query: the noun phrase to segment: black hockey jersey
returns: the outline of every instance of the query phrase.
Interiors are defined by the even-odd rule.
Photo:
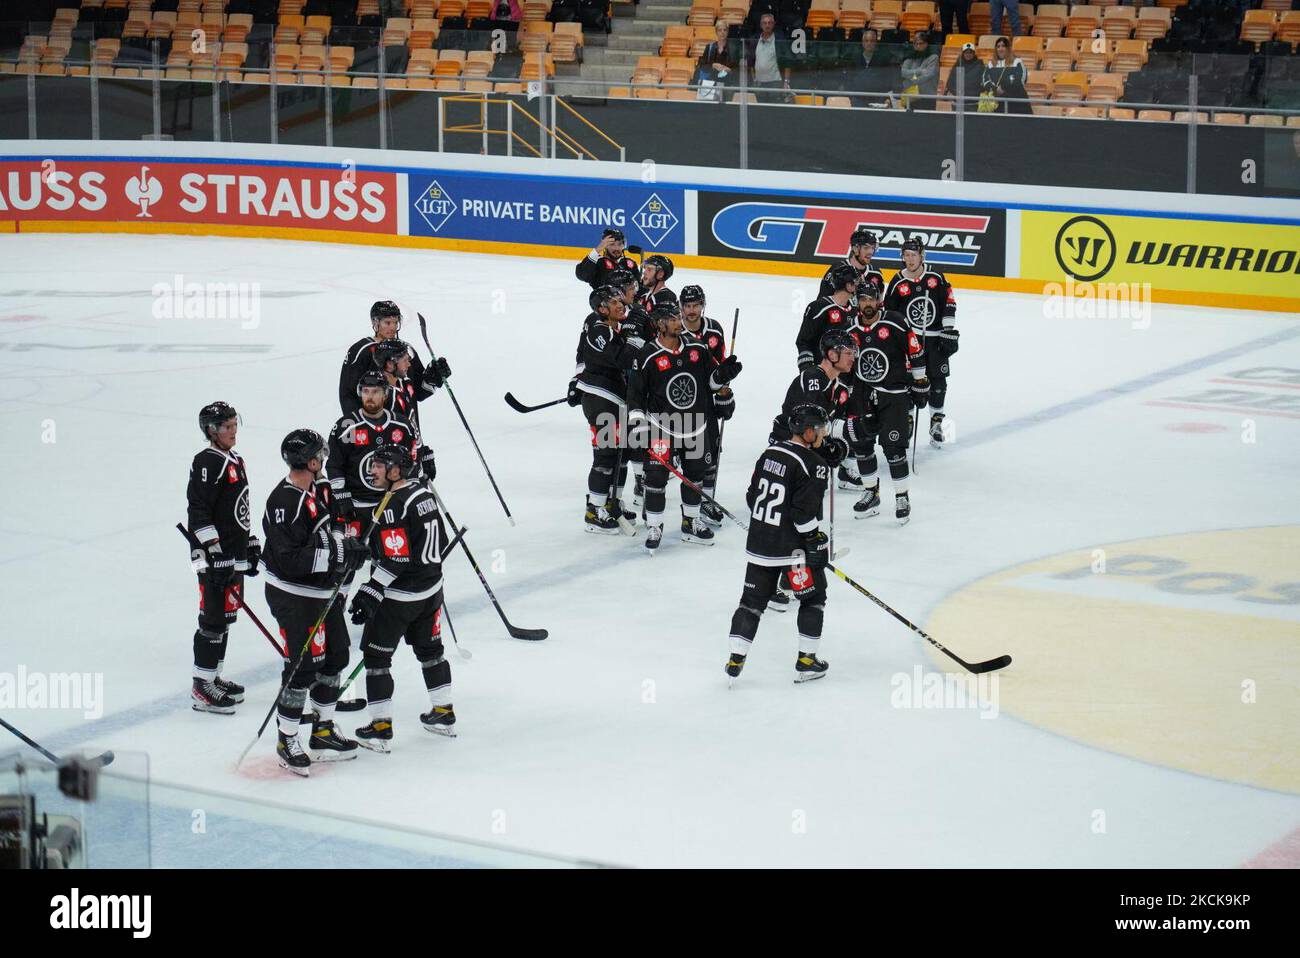
[[[594,289],[606,284],[610,274],[621,269],[639,277],[640,271],[636,263],[627,255],[617,258],[606,255],[597,258],[592,250],[575,265],[575,274],[578,279],[589,284]]]
[[[850,258],[841,261],[848,265],[858,273],[860,286],[864,282],[875,291],[875,296],[878,300],[883,294],[885,285],[882,273],[872,265],[860,267]],[[828,268],[820,283],[818,295],[823,298],[828,297],[835,291],[831,283],[831,273],[839,264],[837,263]]]
[[[204,545],[219,539],[223,554],[234,557],[236,571],[245,571],[249,567],[246,558],[251,522],[248,481],[244,459],[232,449],[226,453],[210,445],[194,455],[187,484],[187,526]]]
[[[800,367],[818,363],[821,359],[819,343],[823,334],[832,329],[847,329],[855,322],[856,309],[840,305],[831,297],[823,296],[807,305],[796,340],[797,362]]]
[[[725,333],[720,323],[715,319],[702,315],[700,330],[692,331],[683,324],[683,333],[689,335],[707,347],[717,363],[721,364],[726,358],[726,350]]]
[[[882,308],[902,313],[910,326],[922,338],[923,349],[931,345],[942,332],[955,326],[956,310],[955,296],[951,286],[941,272],[926,266],[916,279],[905,276],[901,270],[892,278],[886,290]]]
[[[414,451],[416,447],[414,430],[406,421],[395,417],[386,410],[374,420],[357,410],[340,418],[331,430],[326,470],[335,501],[339,503],[350,502],[355,509],[373,508],[382,496],[382,490],[373,485],[369,473],[369,468],[375,447],[387,443],[399,443]]]
[[[713,395],[722,385],[712,375],[717,366],[706,345],[683,336],[676,351],[665,347],[657,338],[646,344],[637,357],[635,370],[630,379],[628,392],[629,426],[650,418],[658,425],[653,436],[671,438],[674,444],[695,441],[701,435],[712,437],[716,426]]]
[[[416,380],[409,377],[399,378],[395,384],[390,385],[388,397],[387,408],[394,418],[405,420],[411,426],[417,446],[426,444],[420,424],[418,402],[434,394],[435,390],[422,379]]]
[[[793,441],[783,440],[768,447],[758,458],[746,496],[750,517],[746,546],[748,561],[762,566],[787,566],[802,562],[805,535],[817,530],[821,516],[822,504],[829,479],[830,468],[817,452]]]
[[[790,383],[783,401],[780,413],[773,420],[771,441],[776,442],[789,439],[791,434],[787,424],[787,416],[797,406],[805,404],[819,405],[826,409],[831,419],[843,418],[847,415],[849,399],[852,391],[850,387],[836,378],[829,377],[819,364],[802,369]]]
[[[268,498],[262,519],[264,537],[263,554],[264,571],[267,583],[292,594],[321,599],[329,598],[333,585],[330,555],[340,549],[332,536],[342,534],[331,529],[328,482],[317,482],[309,490],[301,490],[285,477]],[[333,565],[338,570],[341,553]]]
[[[373,358],[373,351],[378,342],[374,337],[366,337],[356,342],[349,348],[340,373],[338,397],[341,411],[346,414],[355,409],[359,402],[358,384],[363,373],[369,369],[376,368]],[[425,369],[419,355],[411,349],[411,362],[408,372],[409,380],[423,387]],[[433,393],[432,389],[420,396],[416,399],[422,399]]]
[[[855,327],[852,331],[859,342],[860,348],[854,376],[865,388],[885,393],[902,394],[907,393],[915,379],[925,378],[922,342],[915,331],[909,329],[903,316],[897,312],[881,311],[869,329]],[[919,363],[914,369],[913,361]]]
[[[406,485],[396,490],[372,530],[369,544],[374,557],[372,581],[383,587],[384,601],[413,602],[430,598],[442,588],[441,551],[446,540],[446,532],[433,493],[426,484],[408,481]]]
[[[659,305],[678,305],[678,299],[676,293],[665,287],[656,292],[651,293],[644,291],[639,292],[635,303],[648,315],[653,312],[654,308]]]
[[[577,349],[577,390],[601,397],[620,406],[624,405],[627,392],[626,380],[638,350],[629,344],[623,333],[614,331],[604,317],[592,312],[585,318]]]

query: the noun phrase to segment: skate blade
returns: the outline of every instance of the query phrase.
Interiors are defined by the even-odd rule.
[[[236,704],[242,704],[246,698],[241,694],[237,696],[230,696],[232,702]]]
[[[282,758],[278,758],[278,762],[280,767],[285,769],[304,778],[309,777],[310,773],[310,767],[302,768],[297,768],[290,766],[288,762]]]
[[[940,449],[944,448],[945,443],[942,441],[937,441],[931,438],[930,442],[930,446],[935,449]]]
[[[633,537],[637,536],[637,530],[633,520],[631,520],[626,517],[621,517],[618,523],[620,532],[625,535]]]
[[[796,673],[794,680],[795,684],[800,684],[826,677],[827,672],[810,672],[808,673]]]
[[[225,715],[233,715],[236,711],[234,707],[220,707],[197,702],[192,702],[192,709],[197,712],[204,712],[212,714]]]
[[[704,546],[711,546],[715,544],[714,540],[701,538],[691,535],[682,534],[681,541],[685,543],[694,544]]]
[[[602,528],[588,524],[585,527],[585,531],[590,534],[605,535],[620,535],[620,528]]]
[[[431,734],[439,735],[444,737],[453,738],[458,737],[454,727],[422,725],[422,727]]]
[[[854,510],[854,519],[862,519],[878,515],[880,511],[879,507],[873,507],[869,509],[861,512]]]
[[[358,750],[354,749],[346,751],[340,751],[332,749],[319,749],[311,751],[310,756],[313,762],[319,762],[323,763],[353,760],[357,757]]]
[[[768,610],[780,613],[786,613],[789,609],[789,603],[783,604],[769,602],[768,607],[767,605]]]
[[[895,518],[900,526],[904,526],[910,522],[910,515],[906,516]]]
[[[365,748],[371,751],[383,754],[389,754],[391,751],[391,743],[386,741],[371,741],[361,738],[354,739],[360,747]]]

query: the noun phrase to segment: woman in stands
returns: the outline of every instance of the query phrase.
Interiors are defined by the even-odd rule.
[[[1021,59],[1012,56],[1010,41],[1005,37],[999,37],[995,44],[995,57],[983,73],[983,87],[998,97],[998,112],[1017,114],[1032,114],[1031,105],[1025,101],[1027,97],[1026,86],[1027,71]]]
[[[960,91],[966,112],[975,112],[978,106],[978,98],[982,89],[983,78],[987,69],[978,58],[974,43],[967,42],[962,45],[960,58],[949,73],[945,85],[944,94],[956,98]],[[959,90],[959,79],[964,76],[964,86]]]

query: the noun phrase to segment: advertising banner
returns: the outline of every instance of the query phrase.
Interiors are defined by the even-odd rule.
[[[927,262],[951,272],[995,276],[1005,276],[1005,210],[991,207],[938,205],[922,203],[873,202],[870,198],[845,199],[705,191],[698,193],[698,253],[705,256],[806,263],[831,263],[848,255],[850,236],[857,227],[875,231],[880,243],[874,262],[885,269],[901,267],[901,243],[910,238],[918,238],[925,244]]]
[[[0,162],[0,220],[67,220],[71,221],[202,224],[279,227],[395,234],[398,225],[397,174],[356,169],[144,158],[130,161],[86,159]]]
[[[684,191],[650,184],[595,181],[544,180],[539,178],[474,176],[454,173],[409,173],[409,231],[412,236],[503,242],[516,244],[591,248],[598,242],[604,227],[622,228],[629,244],[640,246],[648,253],[684,253],[685,218]]]

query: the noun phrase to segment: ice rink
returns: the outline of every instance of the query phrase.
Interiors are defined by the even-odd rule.
[[[1149,320],[1048,316],[1039,297],[957,290],[962,337],[947,400],[956,439],[941,452],[921,443],[910,525],[898,527],[886,473],[881,516],[854,522],[849,492],[837,495],[836,545],[852,548],[842,568],[969,660],[1009,652],[1016,663],[976,702],[923,695],[949,661],[832,577],[821,654],[832,666],[825,681],[793,685],[794,615],[766,614],[743,678],[729,691],[721,669],[745,563],[742,530],[727,524],[708,550],[678,541],[676,485],[670,487],[665,543],[653,561],[636,539],[585,535],[581,514],[590,449],[582,413],[564,405],[522,416],[501,401],[506,389],[532,404],[564,394],[587,297],[569,262],[340,245],[168,236],[5,235],[0,240],[0,436],[6,449],[0,543],[1,672],[102,674],[102,718],[71,709],[0,708],[0,713],[58,752],[92,747],[147,754],[155,783],[154,862],[265,862],[265,846],[240,847],[240,830],[194,835],[179,786],[582,860],[628,865],[1205,866],[1300,863],[1300,319],[1293,316],[1154,305]],[[453,366],[452,384],[519,524],[509,527],[444,392],[423,405],[422,421],[439,457],[438,487],[515,624],[551,630],[541,644],[509,639],[463,556],[448,559],[446,601],[472,662],[451,655],[459,738],[423,733],[416,715],[429,707],[413,655],[398,651],[394,749],[295,778],[276,767],[271,728],[239,771],[233,765],[272,701],[280,672],[268,645],[243,618],[232,630],[225,673],[250,688],[235,718],[194,713],[187,699],[197,596],[185,546],[172,526],[185,518],[185,484],[201,405],[220,398],[239,408],[257,532],[265,497],[284,472],[278,443],[292,427],[331,428],[343,350],[369,331],[369,304],[389,297],[429,318],[432,344]],[[794,333],[816,281],[677,269],[671,287],[700,282],[724,327],[740,307],[738,412],[727,430],[718,495],[735,512],[795,366]],[[256,319],[156,318],[155,286],[183,281],[261,284]],[[252,580],[248,601],[270,623],[260,579]],[[426,353],[413,320],[402,337]]]

